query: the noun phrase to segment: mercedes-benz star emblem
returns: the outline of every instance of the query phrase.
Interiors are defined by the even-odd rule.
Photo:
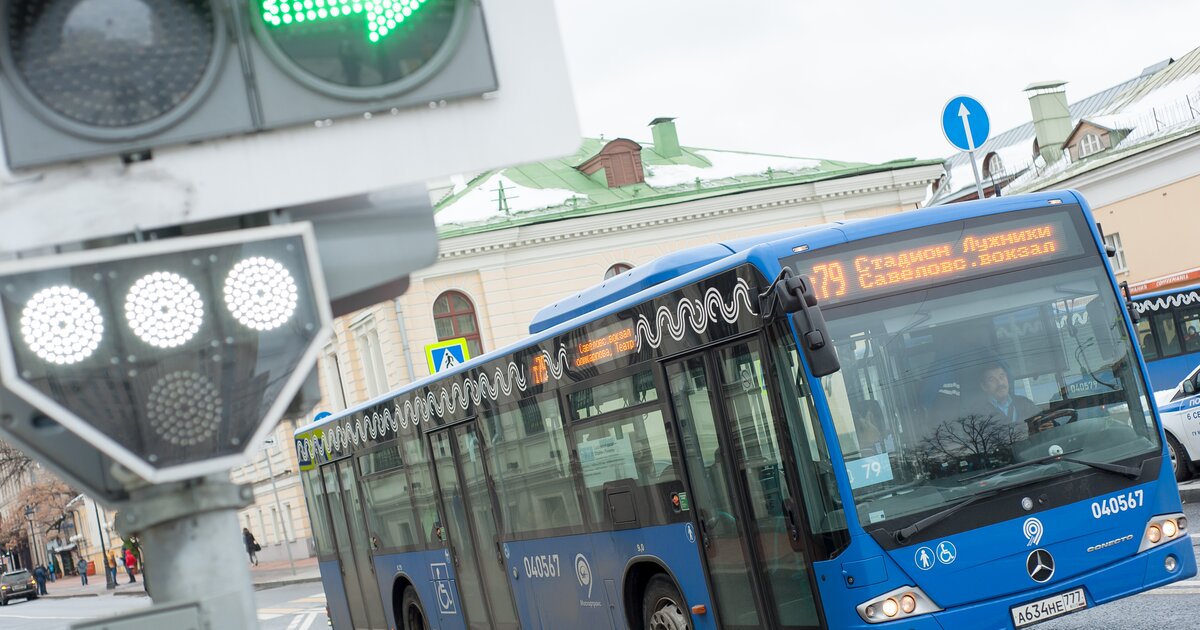
[[[1029,575],[1035,582],[1042,583],[1046,582],[1053,576],[1055,569],[1053,556],[1047,551],[1043,549],[1036,549],[1029,554],[1027,558],[1026,567]]]

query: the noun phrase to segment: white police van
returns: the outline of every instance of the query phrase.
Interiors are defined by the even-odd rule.
[[[1173,390],[1156,392],[1155,396],[1166,433],[1172,464],[1178,482],[1189,478],[1193,472],[1200,472],[1200,364]]]

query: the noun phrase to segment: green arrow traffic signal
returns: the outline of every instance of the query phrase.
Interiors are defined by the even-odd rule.
[[[368,28],[367,37],[371,43],[378,42],[419,11],[427,0],[261,0],[264,20],[269,26],[278,27],[327,20],[365,20]]]

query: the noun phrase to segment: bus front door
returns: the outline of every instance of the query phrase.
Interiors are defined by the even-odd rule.
[[[441,514],[455,567],[455,576],[468,627],[474,629],[518,629],[517,617],[499,547],[496,518],[498,511],[493,501],[479,435],[473,421],[429,433],[441,504]]]
[[[699,540],[721,625],[726,628],[814,628],[820,625],[805,542],[805,532],[798,522],[802,497],[794,490],[781,426],[774,415],[767,389],[763,351],[757,338],[750,338],[673,361],[665,366],[692,495],[692,515],[701,534]]]

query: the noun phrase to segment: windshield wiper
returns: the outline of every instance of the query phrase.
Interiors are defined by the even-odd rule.
[[[898,543],[903,544],[911,537],[951,516],[962,509],[976,502],[996,495],[1011,487],[999,488],[971,496],[947,508],[935,513],[908,526],[894,532],[893,536]]]
[[[1042,482],[1043,478],[1026,479],[1021,482],[999,487],[979,493],[963,499],[959,502],[916,522],[893,533],[893,536],[898,543],[902,544],[916,534],[942,521],[968,506],[977,502],[1011,490]]]
[[[1062,461],[1083,465],[1104,471],[1124,476],[1131,480],[1135,480],[1139,478],[1141,474],[1140,469],[1129,466],[1099,462],[1094,462],[1064,457],[1062,457]]]
[[[960,483],[964,483],[983,478],[995,476],[999,474],[1031,466],[1039,465],[1056,461],[1071,461],[1066,456],[1082,452],[1082,447],[1056,455],[1049,455],[1034,459],[1008,465],[968,477],[960,479]]]

